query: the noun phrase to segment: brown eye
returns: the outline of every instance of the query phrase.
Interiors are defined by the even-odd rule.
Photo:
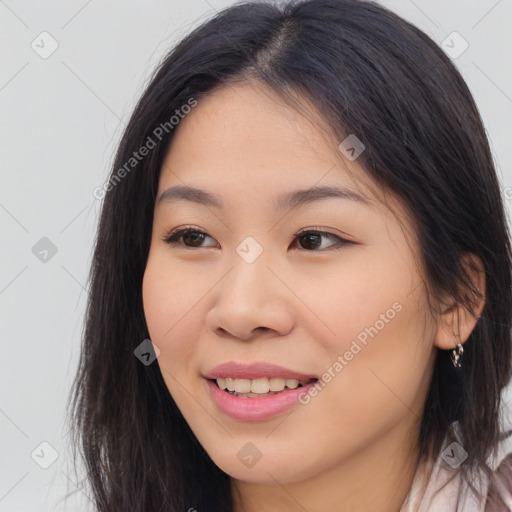
[[[299,240],[301,240],[300,244],[302,248],[310,250],[313,249],[317,249],[321,244],[321,240],[322,236],[318,234],[307,234],[300,237]]]
[[[327,249],[331,249],[335,250],[352,243],[354,243],[334,234],[316,230],[308,230],[297,234],[295,237],[299,244],[298,248],[310,252],[321,252]],[[171,245],[179,245],[190,248],[212,247],[212,245],[203,245],[206,238],[211,238],[204,232],[198,229],[185,228],[172,233],[162,240]],[[324,239],[329,239],[335,242],[326,246],[322,243]]]
[[[186,247],[196,248],[205,247],[212,247],[210,246],[203,246],[202,244],[206,238],[212,238],[202,231],[195,229],[186,228],[177,231],[168,236],[163,240],[170,245],[182,245]],[[179,242],[182,238],[183,243]]]
[[[204,233],[203,233],[196,231],[188,231],[183,233],[182,238],[185,244],[186,245],[195,247],[200,246],[205,237]]]
[[[324,232],[316,230],[310,230],[308,231],[304,231],[296,235],[296,238],[299,242],[300,248],[312,252],[310,251],[318,252],[324,249],[328,249],[332,247],[336,249],[341,246],[353,243],[349,241],[331,233]],[[335,243],[322,248],[322,239],[332,239]]]

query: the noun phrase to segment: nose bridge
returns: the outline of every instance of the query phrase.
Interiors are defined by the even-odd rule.
[[[247,236],[240,243],[236,248],[235,251],[238,255],[246,264],[251,265],[257,261],[262,259],[267,260],[269,253],[269,249],[265,250],[261,241],[262,240],[261,236],[259,241],[252,236]]]
[[[230,260],[232,270],[228,276],[229,286],[236,295],[240,293],[243,295],[239,299],[249,302],[260,299],[256,296],[260,293],[272,294],[270,279],[272,274],[267,267],[270,259],[270,250],[264,248],[263,244],[259,242],[252,236],[247,236],[235,249],[235,251]],[[245,294],[253,292],[252,299]]]
[[[228,263],[230,270],[220,284],[219,292],[216,296],[212,309],[208,315],[208,322],[213,330],[224,330],[241,339],[248,339],[251,335],[252,331],[259,328],[271,329],[282,334],[287,332],[291,327],[293,321],[286,289],[269,268],[270,264],[271,252],[264,249],[263,245],[251,237],[247,237],[237,246]]]

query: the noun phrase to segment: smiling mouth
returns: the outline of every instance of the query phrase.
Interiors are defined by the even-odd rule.
[[[223,391],[232,396],[247,398],[263,398],[273,396],[288,391],[303,387],[318,380],[313,378],[305,380],[287,379],[277,377],[267,378],[248,379],[230,378],[226,378],[208,379],[217,385]]]

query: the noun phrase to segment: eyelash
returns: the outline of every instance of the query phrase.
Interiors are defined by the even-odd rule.
[[[294,240],[303,236],[312,234],[324,236],[338,241],[338,243],[325,249],[315,250],[301,249],[307,252],[324,252],[330,250],[338,250],[349,244],[355,244],[355,242],[350,241],[332,233],[322,231],[316,228],[308,228],[298,232],[294,236]],[[192,226],[187,226],[176,231],[172,231],[161,239],[166,243],[172,246],[177,245],[182,245],[188,249],[200,249],[204,247],[191,247],[175,242],[185,234],[191,232],[203,235],[209,237],[209,235],[203,231]],[[210,248],[211,246],[206,247]]]

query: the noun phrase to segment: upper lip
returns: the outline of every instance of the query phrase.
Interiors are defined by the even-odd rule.
[[[302,380],[317,379],[316,375],[300,372],[271,363],[265,362],[242,363],[240,362],[225,362],[214,367],[204,374],[204,377],[208,379],[226,378],[230,377],[235,378],[252,379],[261,378],[282,377],[280,378]]]

